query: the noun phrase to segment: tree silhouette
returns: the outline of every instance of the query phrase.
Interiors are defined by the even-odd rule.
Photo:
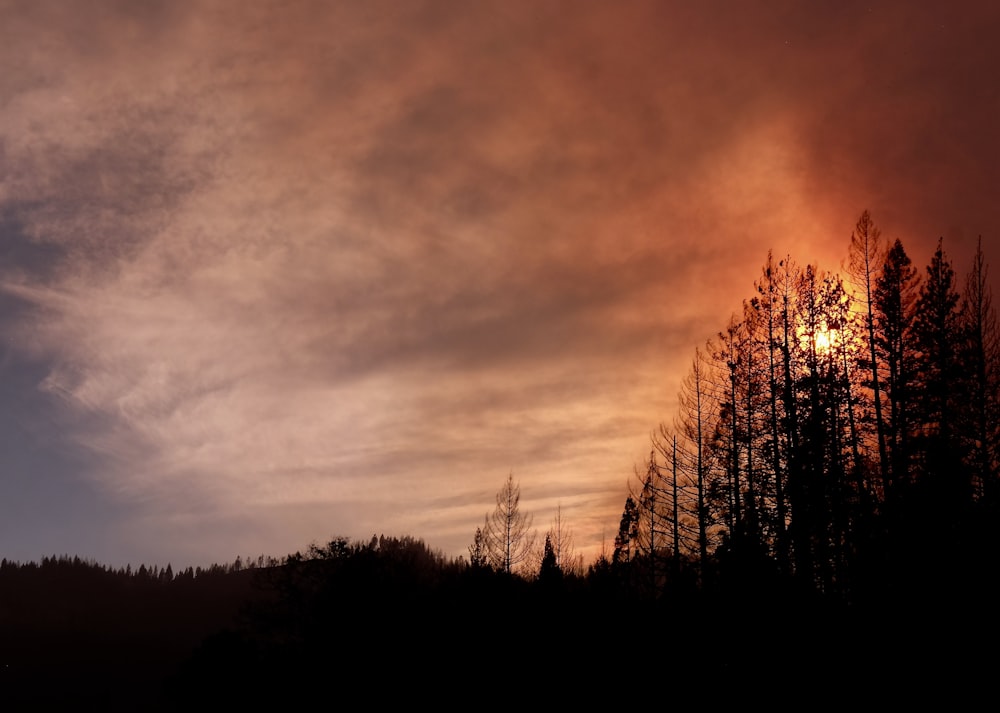
[[[988,280],[988,269],[982,249],[982,238],[978,243],[971,270],[966,279],[962,308],[963,338],[961,360],[965,367],[966,386],[969,398],[968,407],[962,411],[962,429],[973,477],[974,496],[978,499],[996,496],[998,472],[1000,465],[1000,327],[992,302],[992,295]]]
[[[706,566],[709,552],[710,534],[713,524],[708,504],[708,495],[710,468],[707,443],[717,409],[716,400],[709,394],[708,367],[704,353],[697,348],[689,372],[683,381],[679,397],[680,410],[677,421],[677,431],[682,439],[683,469],[694,488],[694,517],[697,529],[697,552],[702,568]]]
[[[943,240],[939,241],[921,287],[912,328],[915,347],[920,356],[915,369],[915,406],[918,420],[918,454],[925,479],[925,494],[949,509],[959,506],[971,496],[971,484],[966,473],[962,472],[957,429],[961,395],[962,370],[958,362],[961,334],[959,301],[953,268],[943,249]]]
[[[885,371],[884,388],[888,395],[887,437],[890,454],[889,480],[886,484],[885,498],[891,497],[892,483],[907,482],[909,469],[910,411],[910,385],[913,351],[910,338],[918,283],[917,273],[901,242],[898,238],[887,252],[882,270],[876,282],[874,297],[876,324],[874,343],[878,361]]]
[[[477,527],[474,536],[473,542],[469,547],[469,558],[470,566],[475,569],[482,569],[490,566],[486,544],[486,538],[483,528]]]
[[[630,561],[632,554],[633,540],[637,539],[637,530],[639,518],[638,507],[630,494],[626,499],[617,534],[615,539],[612,560],[612,564],[626,564]]]
[[[557,557],[550,535],[546,535],[544,543],[543,552],[538,577],[538,581],[544,585],[554,585],[562,579],[563,573],[558,564]]]
[[[532,516],[521,512],[519,504],[520,498],[520,488],[510,473],[503,486],[496,495],[496,507],[486,518],[483,530],[488,560],[493,568],[508,574],[513,573],[533,556],[534,534],[531,530]]]
[[[770,526],[775,544],[775,552],[783,568],[788,570],[790,555],[786,533],[788,514],[786,487],[788,441],[787,429],[782,426],[785,422],[783,394],[784,390],[781,365],[781,339],[783,314],[787,314],[787,306],[783,306],[781,274],[787,273],[784,260],[778,265],[774,265],[773,254],[769,250],[760,280],[754,284],[758,295],[754,300],[759,317],[755,322],[759,331],[758,339],[765,344],[765,376],[764,391],[766,402],[766,421],[761,424],[763,455],[769,460],[770,478],[767,484],[773,500],[773,508],[769,514]]]
[[[882,392],[876,352],[874,294],[878,277],[878,269],[882,261],[883,253],[880,230],[875,224],[868,210],[864,210],[851,236],[848,271],[855,288],[860,296],[860,302],[865,326],[867,330],[870,361],[867,363],[871,376],[870,386],[872,390],[880,471],[884,487],[888,480],[888,460],[886,447],[885,428],[882,407]]]
[[[572,531],[563,520],[561,504],[557,506],[556,516],[546,536],[550,541],[556,560],[556,565],[563,574],[583,574],[583,556],[575,553]]]

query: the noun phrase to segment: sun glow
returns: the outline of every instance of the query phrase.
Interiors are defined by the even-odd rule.
[[[820,326],[810,335],[807,329],[801,328],[798,331],[798,335],[799,341],[803,350],[810,351],[814,349],[817,354],[826,355],[837,350],[840,346],[842,337],[839,331],[822,325]]]
[[[821,330],[816,333],[814,338],[816,350],[819,352],[825,353],[829,351],[835,346],[836,340],[836,333],[832,330]]]

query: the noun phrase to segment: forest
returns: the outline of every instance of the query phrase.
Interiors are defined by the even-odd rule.
[[[867,606],[919,596],[936,600],[958,596],[965,586],[977,586],[996,543],[1000,450],[1000,336],[981,239],[964,280],[959,281],[941,242],[922,275],[913,265],[900,240],[887,245],[867,210],[852,232],[845,276],[768,254],[752,295],[724,328],[695,353],[679,394],[679,412],[653,436],[648,463],[626,500],[613,556],[615,563],[629,563],[637,584],[654,597],[688,579],[710,588],[715,578],[740,570],[790,581],[799,589],[850,605]]]
[[[561,513],[539,541],[520,503],[520,485],[509,475],[463,557],[446,557],[412,536],[374,536],[366,543],[340,538],[279,558],[261,556],[205,569],[114,568],[64,555],[36,563],[0,562],[0,673],[8,698],[26,707],[47,700],[115,710],[171,710],[213,705],[276,705],[355,693],[383,702],[464,700],[470,685],[511,698],[533,689],[536,702],[586,701],[604,686],[642,701],[698,693],[707,703],[727,695],[807,696],[799,701],[827,700],[872,686],[941,687],[958,700],[988,684],[995,670],[1000,516],[1000,334],[981,240],[965,271],[956,271],[941,241],[923,272],[913,265],[901,241],[887,242],[867,210],[855,223],[843,275],[768,254],[746,300],[714,337],[695,350],[678,398],[679,411],[652,434],[648,461],[636,469],[612,548],[584,566]]]

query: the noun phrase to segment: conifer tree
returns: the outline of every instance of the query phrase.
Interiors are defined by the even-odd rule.
[[[544,541],[543,552],[538,577],[539,581],[548,584],[552,584],[561,579],[563,573],[559,567],[554,547],[551,540],[551,536],[547,534]]]
[[[487,555],[487,551],[485,535],[482,527],[477,527],[474,536],[473,542],[469,547],[469,559],[471,567],[475,569],[482,569],[489,566],[489,559]]]
[[[959,472],[961,462],[957,435],[960,390],[956,388],[961,382],[962,374],[957,360],[962,339],[959,301],[953,268],[943,249],[943,240],[939,240],[937,248],[927,269],[916,306],[912,330],[915,349],[918,355],[914,377],[920,463],[935,497],[944,498],[943,504],[947,507],[956,508],[972,494],[967,474]]]
[[[917,272],[898,238],[887,252],[882,270],[876,282],[874,297],[876,331],[874,343],[878,360],[885,370],[884,378],[885,390],[888,396],[887,439],[890,460],[889,479],[885,496],[889,498],[893,482],[906,482],[909,473],[911,374],[913,355],[911,332],[918,282]]]
[[[612,560],[613,564],[626,564],[631,561],[633,539],[636,539],[636,530],[638,523],[638,507],[630,494],[626,499],[617,535],[615,539]]]

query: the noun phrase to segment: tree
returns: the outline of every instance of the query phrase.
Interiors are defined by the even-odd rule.
[[[888,462],[885,433],[885,426],[882,409],[882,391],[876,351],[875,324],[875,301],[874,294],[878,277],[877,269],[882,259],[883,250],[880,231],[873,221],[869,212],[865,210],[860,217],[851,236],[851,242],[848,272],[857,291],[867,333],[870,361],[868,366],[870,370],[880,471],[884,488],[888,481]]]
[[[774,508],[773,527],[776,551],[783,568],[788,570],[789,550],[786,536],[787,508],[785,489],[786,466],[789,440],[786,429],[780,425],[785,422],[783,397],[784,391],[781,364],[781,346],[782,320],[788,321],[788,305],[782,294],[782,279],[787,282],[789,270],[788,261],[782,261],[777,267],[769,250],[760,281],[754,284],[758,294],[755,304],[760,317],[756,322],[766,346],[766,370],[765,391],[767,402],[767,423],[760,429],[766,437],[763,454],[770,460],[771,481],[770,486],[773,491]]]
[[[551,540],[551,536],[547,534],[544,543],[543,555],[541,561],[538,579],[542,584],[554,584],[561,580],[563,574],[557,563],[557,558],[555,550]]]
[[[966,473],[962,473],[958,439],[958,412],[966,405],[958,403],[961,398],[962,368],[958,362],[962,338],[962,327],[958,293],[956,289],[954,272],[940,240],[921,287],[912,327],[915,348],[919,356],[914,375],[915,389],[914,402],[918,423],[918,452],[925,476],[935,481],[931,488],[937,498],[947,498],[948,506],[955,506],[971,497],[971,484]]]
[[[694,514],[697,525],[697,549],[699,563],[703,570],[707,566],[710,532],[712,528],[708,503],[709,471],[707,440],[717,410],[714,399],[708,395],[708,368],[705,355],[700,349],[696,349],[690,371],[683,381],[678,399],[680,409],[677,420],[677,430],[682,439],[683,467],[689,481],[693,484],[695,492]]]
[[[799,498],[796,490],[802,479],[803,468],[801,463],[798,410],[794,375],[797,370],[797,364],[792,364],[797,352],[793,347],[797,330],[796,301],[797,284],[801,279],[801,269],[788,256],[780,261],[774,278],[777,288],[774,293],[778,300],[776,339],[780,356],[779,377],[771,385],[774,390],[780,386],[781,422],[782,438],[784,442],[786,482],[784,490],[784,516],[779,515],[783,528],[779,533],[779,557],[782,564],[791,563],[793,553],[797,560],[806,550],[800,541],[797,548],[794,542],[802,528],[792,528],[792,513]]]
[[[477,526],[474,536],[473,542],[469,547],[469,559],[471,567],[475,569],[486,569],[489,565],[489,560],[487,554],[486,542],[483,528]]]
[[[917,273],[898,238],[887,253],[882,271],[876,282],[874,300],[877,329],[874,342],[879,360],[886,370],[884,389],[888,394],[887,435],[891,462],[889,487],[894,482],[906,482],[909,470],[909,385],[913,349],[909,341],[911,324],[913,320],[918,280]]]
[[[968,397],[967,407],[962,410],[962,432],[968,444],[964,450],[968,451],[975,497],[994,497],[998,483],[998,462],[1000,458],[1000,328],[994,308],[988,278],[988,267],[982,249],[982,242],[979,238],[971,272],[967,275],[962,308],[963,329],[962,362],[965,366],[966,390]]]
[[[519,511],[520,487],[509,473],[508,478],[496,495],[496,506],[493,512],[487,515],[483,530],[488,561],[496,570],[511,574],[532,556],[534,541],[534,533],[530,530],[533,517]]]
[[[742,373],[747,354],[743,349],[743,326],[733,314],[725,332],[719,332],[711,346],[715,372],[719,379],[715,386],[716,391],[720,396],[720,406],[713,444],[720,471],[726,475],[720,489],[718,509],[723,515],[728,532],[729,541],[736,546],[742,541],[741,465],[743,436],[739,422],[744,381]]]
[[[680,450],[677,433],[661,423],[652,438],[653,447],[662,459],[663,466],[657,468],[657,478],[661,504],[661,533],[666,539],[659,545],[664,551],[670,551],[670,556],[675,564],[680,561],[682,556],[693,555],[698,548],[698,527],[694,486],[690,473],[685,473],[684,455]]]
[[[633,559],[633,572],[638,573],[641,568],[643,574],[638,577],[648,588],[648,593],[655,597],[660,588],[660,561],[666,546],[659,536],[667,534],[668,515],[665,510],[666,500],[663,496],[663,487],[660,469],[656,461],[655,448],[650,454],[644,476],[636,468],[634,472],[636,481],[641,484],[641,490],[633,495],[637,500],[637,517],[632,541]]]
[[[566,525],[562,517],[560,503],[557,507],[556,516],[546,537],[550,540],[556,561],[556,565],[562,573],[582,575],[583,571],[583,556],[575,554],[574,549],[572,530]]]
[[[638,507],[630,494],[626,499],[618,533],[615,538],[612,562],[616,564],[626,564],[631,560],[633,540],[637,539],[637,531],[639,518]]]

